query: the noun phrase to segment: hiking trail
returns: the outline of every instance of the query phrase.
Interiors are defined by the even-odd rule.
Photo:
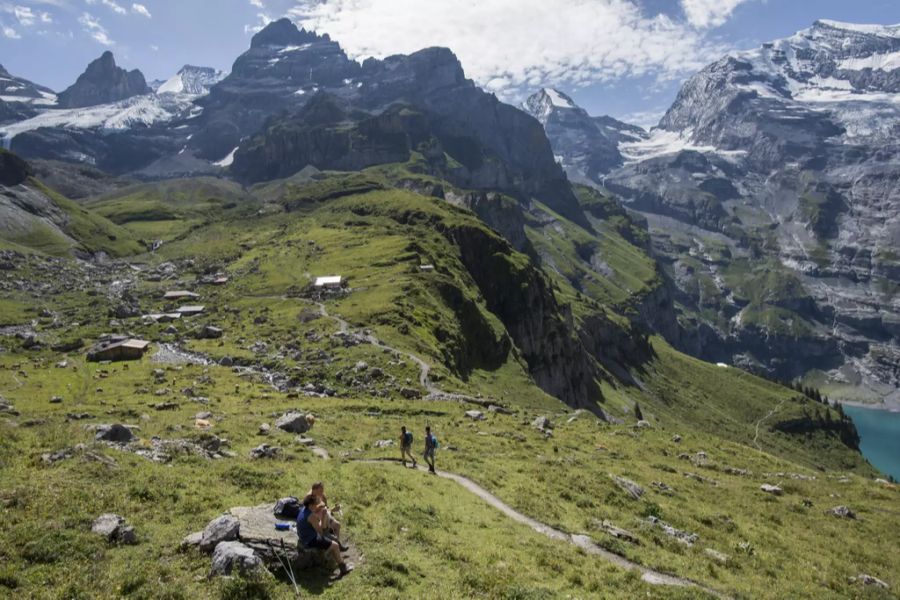
[[[753,439],[753,443],[757,448],[758,450],[763,451],[759,443],[758,444],[759,431],[760,425],[765,421],[770,418],[776,413],[780,410],[786,400],[782,399],[777,405],[764,416],[756,422],[755,427],[755,435]]]
[[[510,519],[526,525],[535,531],[551,539],[571,544],[581,549],[590,555],[598,557],[622,569],[640,572],[643,581],[652,585],[661,585],[683,587],[694,587],[719,598],[727,597],[719,592],[694,581],[660,572],[636,563],[597,545],[587,534],[570,534],[552,527],[519,512],[478,484],[464,476],[437,469],[436,475],[453,481],[501,512]],[[353,462],[372,464],[399,463],[399,459],[387,458],[383,459],[354,459]],[[427,468],[421,464],[416,467],[419,471],[427,472]]]

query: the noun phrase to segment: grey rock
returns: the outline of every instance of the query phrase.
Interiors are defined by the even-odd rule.
[[[195,532],[184,537],[181,542],[180,546],[183,550],[185,548],[199,546],[202,540],[203,532],[199,531],[200,532]]]
[[[384,440],[379,440],[374,443],[374,447],[379,448],[386,448],[394,446],[394,441],[390,439],[386,439]]]
[[[95,435],[95,439],[99,441],[104,441],[117,443],[121,444],[130,442],[134,439],[134,435],[130,428],[120,424],[106,424],[97,426]]]
[[[215,576],[248,575],[258,571],[264,568],[262,561],[251,548],[238,541],[225,541],[218,544],[213,551],[211,575]]]
[[[210,552],[220,543],[238,539],[240,528],[240,524],[237,518],[230,515],[221,515],[210,522],[204,529],[199,544],[199,548],[205,552]]]
[[[125,544],[135,544],[137,541],[133,526],[128,526],[124,518],[114,513],[105,513],[96,518],[92,525],[91,531],[103,537],[109,542],[113,542]]]
[[[840,518],[852,519],[856,519],[856,513],[850,509],[846,506],[841,505],[831,508],[827,513]]]
[[[780,496],[784,493],[782,488],[778,486],[769,484],[763,484],[760,486],[760,490],[766,493],[768,493],[776,496]]]
[[[544,416],[538,416],[532,423],[532,427],[533,427],[543,432],[549,430],[553,429],[553,425],[551,421],[548,417]]]
[[[470,419],[474,421],[485,420],[485,416],[483,412],[476,410],[470,410],[465,412],[465,416]]]
[[[262,444],[250,450],[250,459],[275,458],[282,452],[280,448],[271,446],[268,444]]]
[[[688,546],[693,545],[700,537],[696,534],[680,530],[654,516],[650,516],[647,520],[653,526],[659,529],[669,536]]]
[[[704,553],[716,562],[724,566],[728,564],[730,559],[727,555],[717,551],[711,548],[705,548]]]
[[[611,474],[611,476],[615,482],[621,489],[629,494],[633,499],[637,500],[641,498],[644,493],[644,489],[636,483],[624,477],[616,476]]]
[[[849,578],[851,583],[858,583],[864,586],[874,586],[885,590],[890,589],[890,586],[884,581],[873,576],[865,574],[859,574],[858,576]]]
[[[275,424],[278,428],[291,433],[302,434],[307,432],[311,427],[311,420],[307,418],[308,414],[297,412],[289,412],[278,419]]]

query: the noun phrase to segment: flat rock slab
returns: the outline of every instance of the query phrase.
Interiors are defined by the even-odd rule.
[[[251,544],[258,543],[264,544],[269,541],[279,548],[282,540],[286,547],[297,548],[298,538],[295,530],[280,531],[275,529],[276,523],[295,523],[294,519],[278,519],[273,513],[274,503],[248,507],[233,507],[227,513],[239,520],[239,535],[242,542]]]

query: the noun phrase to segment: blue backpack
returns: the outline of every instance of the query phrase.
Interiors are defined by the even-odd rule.
[[[413,444],[413,434],[410,432],[406,432],[404,435],[404,444],[408,446]]]

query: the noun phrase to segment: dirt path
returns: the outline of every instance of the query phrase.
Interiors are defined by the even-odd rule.
[[[515,510],[493,494],[470,479],[454,473],[438,470],[437,475],[455,482],[501,512],[510,519],[528,526],[537,532],[551,539],[571,544],[620,568],[640,572],[642,580],[649,584],[684,587],[694,587],[719,598],[727,597],[720,593],[691,580],[662,573],[638,564],[599,546],[587,535],[571,534],[562,531],[540,522]],[[399,463],[399,459],[358,459],[353,462],[372,464]],[[418,470],[427,472],[426,466],[418,465]]]
[[[772,410],[756,422],[755,429],[755,435],[753,440],[753,444],[757,447],[758,450],[763,451],[759,443],[758,444],[759,431],[760,425],[765,421],[770,418],[776,413],[778,412],[786,400],[787,399],[782,399]]]
[[[488,404],[485,400],[476,398],[463,394],[445,391],[436,386],[430,379],[431,365],[417,355],[389,345],[371,334],[364,334],[366,341],[379,348],[404,356],[416,364],[420,370],[419,383],[427,392],[426,400],[446,400],[477,404],[483,406]],[[345,334],[351,332],[351,326],[347,321],[336,315],[329,313],[323,302],[315,302],[322,317],[329,319],[338,324],[340,333]]]

